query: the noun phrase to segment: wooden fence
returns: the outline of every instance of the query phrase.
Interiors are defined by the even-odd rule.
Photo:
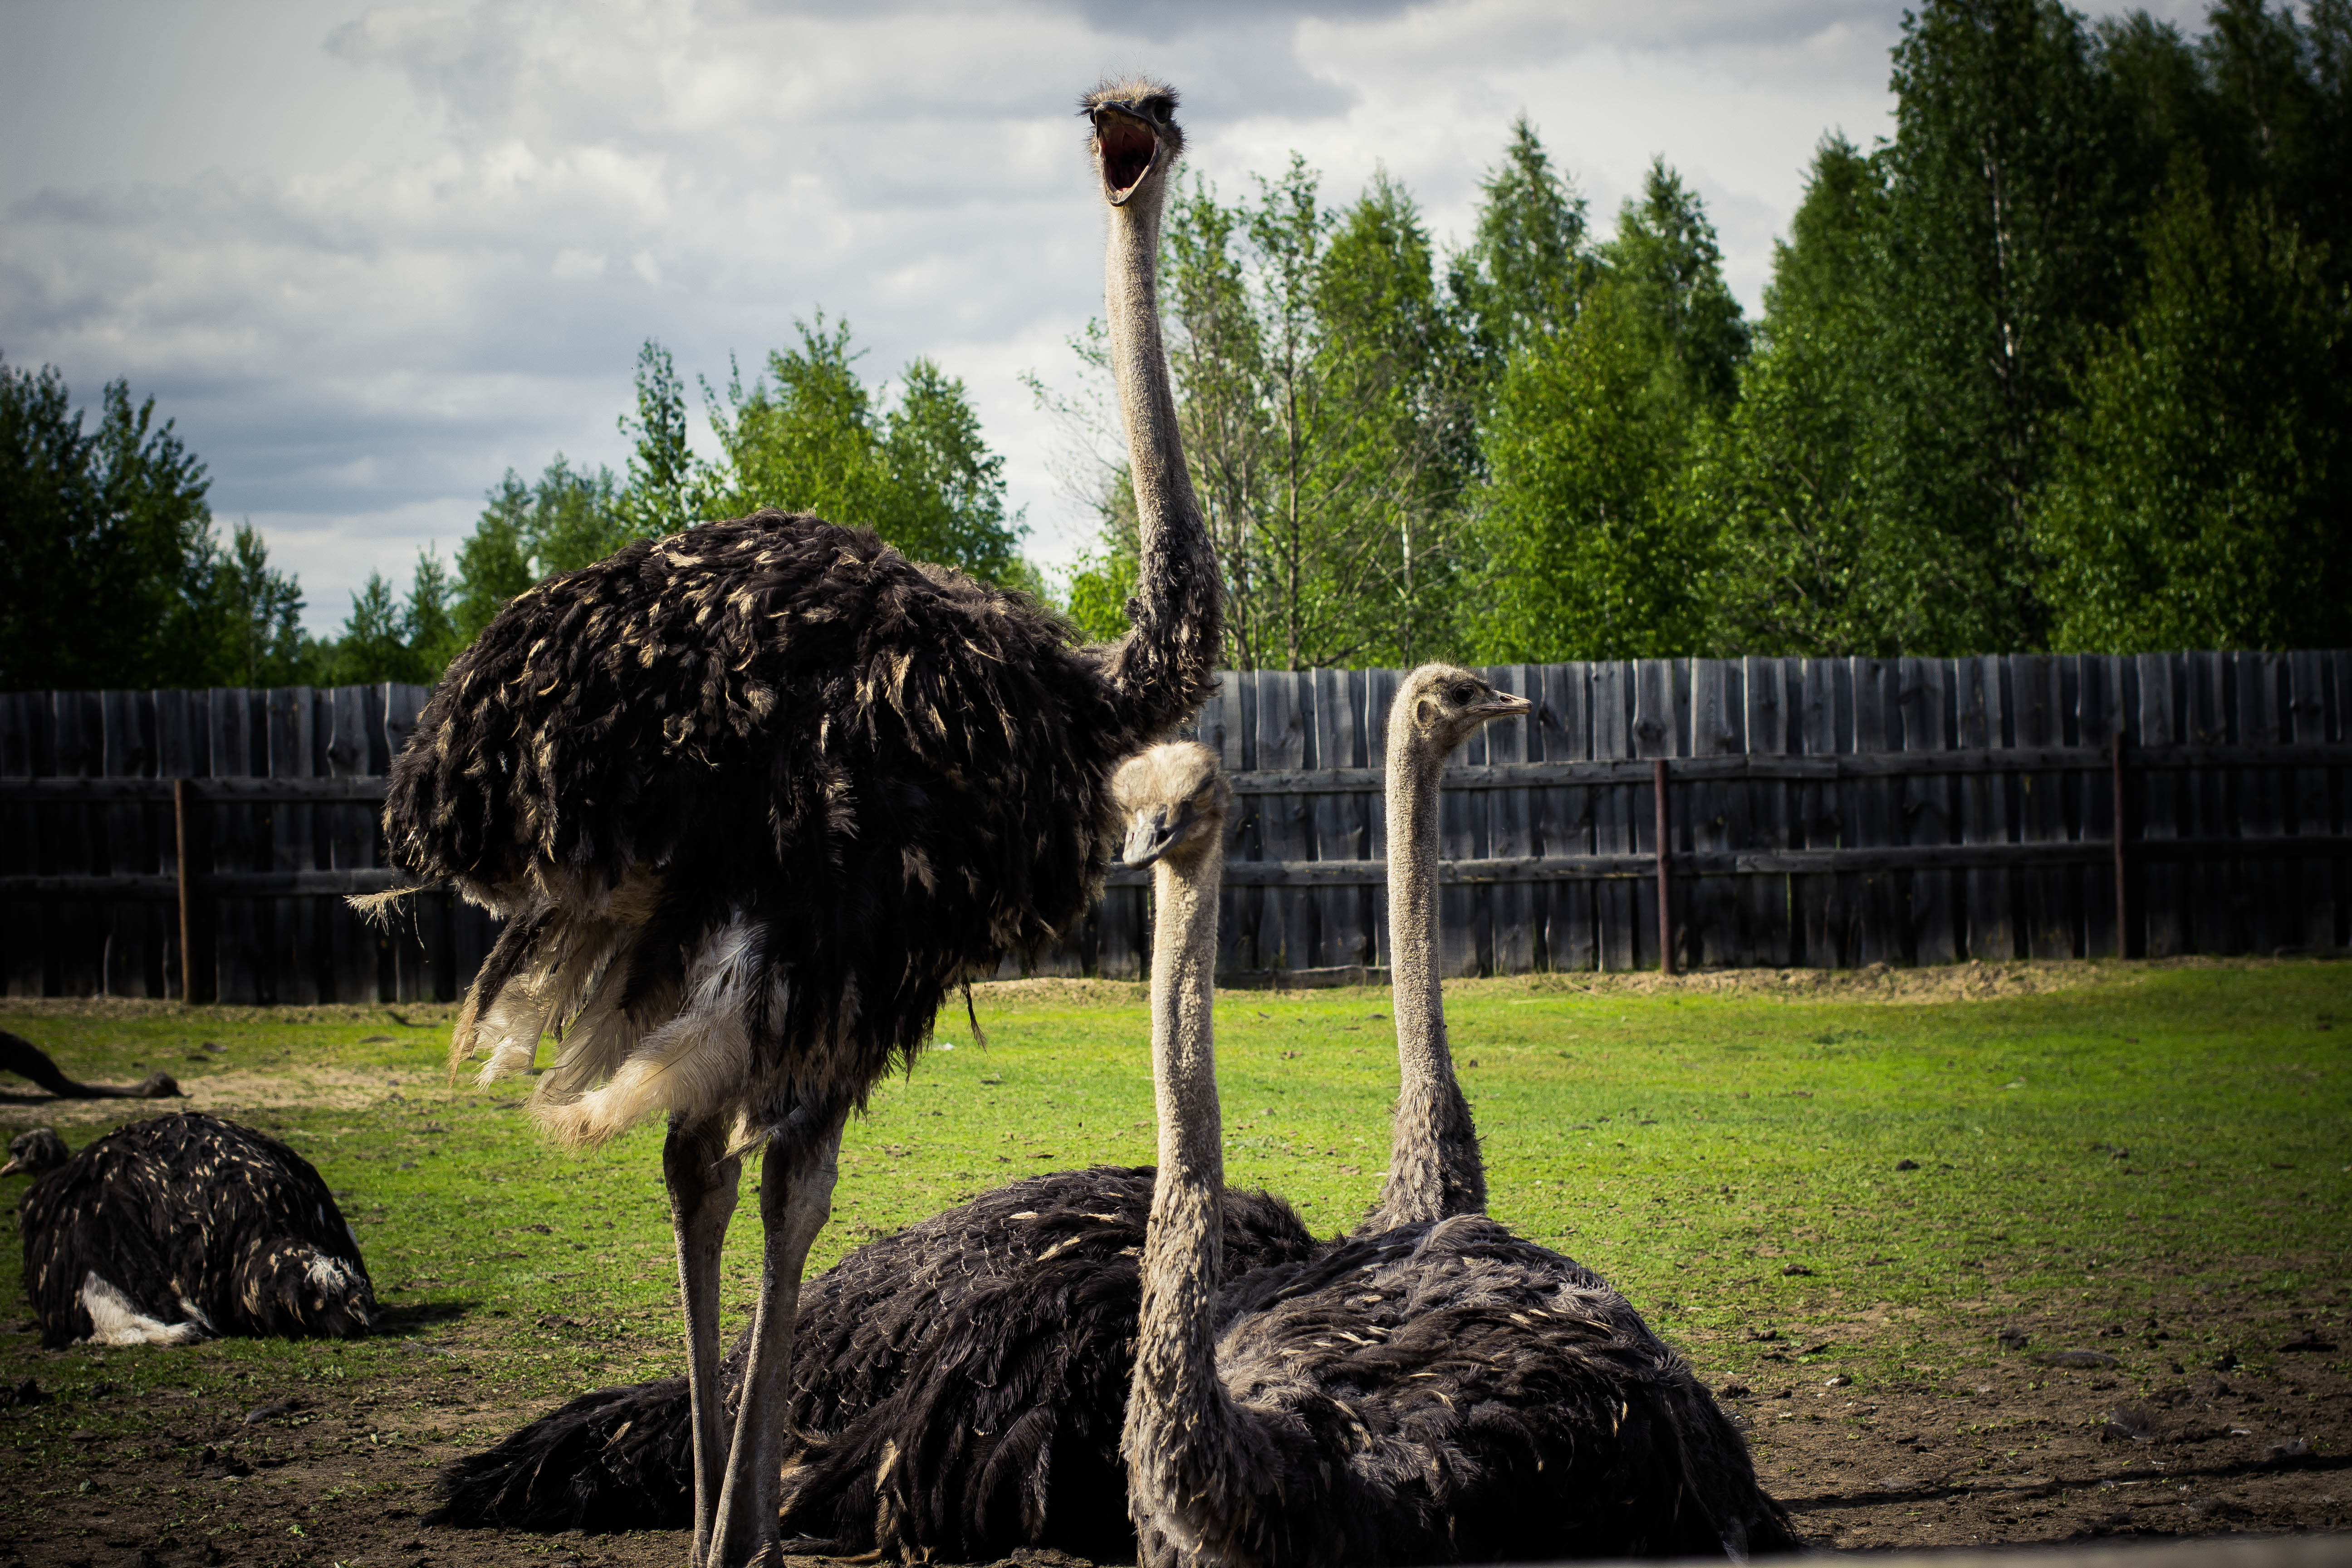
[[[2133,955],[2341,950],[2352,914],[2352,749],[2345,733],[2352,654],[2308,652],[1941,659],[1688,659],[1489,668],[1491,679],[1536,701],[1531,716],[1488,726],[1454,761],[1442,806],[1444,968],[1450,974],[1659,966],[1848,965],[2113,954],[2119,934]],[[239,1002],[448,999],[462,990],[495,932],[488,917],[445,896],[422,897],[398,932],[361,924],[339,897],[388,885],[374,823],[384,772],[426,695],[421,687],[366,689],[0,694],[0,910],[8,994],[174,995]],[[1234,982],[1314,982],[1376,974],[1387,963],[1380,764],[1396,670],[1227,673],[1196,731],[1223,754],[1240,795],[1223,893],[1221,971]],[[1141,974],[1150,918],[1144,877],[1115,869],[1103,900],[1033,973]]]

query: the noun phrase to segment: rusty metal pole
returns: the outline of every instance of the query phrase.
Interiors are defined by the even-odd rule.
[[[1667,799],[1667,761],[1663,758],[1654,759],[1654,807],[1659,942],[1662,974],[1673,974],[1674,967],[1671,942],[1669,853],[1669,816]]]
[[[185,777],[173,779],[175,844],[175,871],[183,1004],[194,1000],[195,961],[192,940],[194,926],[193,899],[194,880],[190,847],[190,783]]]
[[[2111,782],[2113,825],[2113,863],[2117,934],[2117,958],[2127,957],[2127,866],[2126,816],[2125,757],[2126,736],[2119,728],[2111,738]]]

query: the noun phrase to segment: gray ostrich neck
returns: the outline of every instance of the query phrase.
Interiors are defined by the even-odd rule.
[[[1201,1463],[1214,1463],[1234,1415],[1216,1373],[1213,1332],[1215,1289],[1221,1265],[1223,1173],[1221,1117],[1215,1081],[1212,1005],[1216,940],[1216,903],[1223,858],[1221,842],[1183,866],[1163,859],[1156,873],[1152,984],[1153,1057],[1159,1166],[1142,1262],[1140,1318],[1125,1441],[1139,1522],[1180,1513],[1201,1489],[1187,1482]]]
[[[1106,302],[1113,373],[1119,395],[1139,521],[1139,584],[1130,632],[1109,654],[1106,673],[1122,698],[1137,744],[1161,737],[1195,710],[1206,692],[1222,637],[1220,578],[1186,466],[1160,321],[1156,279],[1162,204],[1171,170],[1126,205],[1111,208],[1106,272]]]
[[[1438,805],[1444,749],[1399,714],[1390,726],[1385,781],[1392,1008],[1399,1047],[1400,1089],[1393,1118],[1391,1163],[1380,1199],[1363,1227],[1367,1232],[1485,1211],[1486,1194],[1475,1127],[1456,1079],[1447,1037],[1438,964]]]

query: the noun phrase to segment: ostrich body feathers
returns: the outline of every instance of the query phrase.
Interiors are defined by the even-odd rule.
[[[1215,1360],[1229,1417],[1202,1430],[1129,1432],[1130,1464],[1156,1473],[1155,1495],[1170,1501],[1140,1523],[1139,1563],[1376,1564],[1717,1554],[1792,1549],[1784,1513],[1758,1486],[1744,1442],[1678,1356],[1652,1334],[1629,1302],[1586,1268],[1478,1216],[1465,1216],[1349,1238],[1266,1286],[1251,1310],[1221,1316]]]
[[[840,1552],[878,1548],[899,1560],[992,1561],[1020,1546],[1050,1544],[1093,1556],[1130,1541],[1118,1445],[1139,1310],[1138,1258],[1154,1184],[1150,1168],[1100,1167],[1016,1182],[858,1249],[803,1286],[795,1342],[783,1532],[828,1539]],[[429,1522],[555,1531],[679,1528],[692,1520],[691,1426],[686,1380],[673,1378],[587,1394],[442,1474],[443,1503]],[[1318,1246],[1287,1204],[1258,1192],[1227,1193],[1223,1239],[1225,1274],[1236,1301],[1248,1299],[1262,1279],[1304,1263]],[[730,1410],[740,1381],[740,1342],[723,1373]]]
[[[1172,727],[1207,691],[1215,636],[1214,585],[1175,544],[1157,570],[1177,588],[1140,607],[1138,633],[1109,647],[1076,647],[1066,625],[1025,597],[908,561],[868,531],[766,510],[627,548],[519,595],[451,667],[392,771],[384,820],[394,858],[425,882],[448,882],[507,920],[452,1039],[455,1058],[487,1053],[486,1079],[528,1067],[543,1030],[559,1030],[563,1049],[533,1094],[533,1113],[560,1138],[593,1142],[659,1110],[691,1124],[731,1110],[756,1135],[800,1107],[823,1115],[859,1103],[877,1076],[918,1051],[949,987],[1051,937],[1086,907],[1115,836],[1104,784],[1119,758]]]
[[[201,1113],[179,1113],[131,1124],[90,1144],[65,1164],[41,1176],[19,1201],[26,1287],[49,1348],[94,1338],[105,1342],[184,1342],[213,1335],[349,1335],[363,1331],[377,1312],[372,1285],[353,1235],[316,1169],[287,1144],[236,1123]]]

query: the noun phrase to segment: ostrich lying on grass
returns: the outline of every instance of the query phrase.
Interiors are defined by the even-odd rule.
[[[1386,1226],[1343,1241],[1305,1266],[1274,1274],[1238,1314],[1219,1296],[1223,1158],[1210,1004],[1228,788],[1205,747],[1165,744],[1126,764],[1115,786],[1133,812],[1129,862],[1156,863],[1152,1062],[1160,1155],[1143,1261],[1143,1304],[1124,1440],[1141,1565],[1395,1564],[1589,1556],[1729,1554],[1792,1547],[1782,1510],[1759,1489],[1742,1440],[1676,1355],[1654,1337],[1629,1304],[1582,1268],[1475,1215]]]
[[[72,1100],[111,1098],[161,1099],[184,1097],[172,1075],[159,1071],[152,1074],[139,1085],[128,1087],[83,1084],[65,1075],[47,1054],[17,1035],[0,1029],[0,1070],[33,1082],[57,1099]]]
[[[368,1329],[378,1310],[355,1237],[317,1171],[293,1149],[257,1131],[210,1115],[178,1112],[126,1126],[72,1155],[54,1131],[43,1127],[16,1137],[1,1173],[37,1175],[19,1205],[26,1286],[48,1348],[75,1342],[183,1344],[217,1335],[354,1335]]]
[[[1021,1182],[861,1248],[805,1288],[793,1373],[783,1529],[848,1552],[877,1548],[899,1558],[983,1560],[1044,1543],[1097,1557],[1130,1550],[1118,1444],[1140,1294],[1136,1267],[1150,1199],[1150,1168],[1058,1173]],[[1391,711],[1388,786],[1401,1084],[1384,1198],[1369,1228],[1484,1208],[1475,1132],[1454,1077],[1435,977],[1436,796],[1445,756],[1480,724],[1529,708],[1467,669],[1432,664],[1407,677]],[[443,1473],[443,1503],[427,1522],[552,1531],[676,1528],[691,1522],[688,1398],[676,1378],[586,1394]],[[1255,1269],[1305,1260],[1315,1244],[1287,1207],[1260,1193],[1228,1192],[1223,1276],[1245,1299]],[[721,1373],[732,1405],[747,1342],[739,1340]]]
[[[1206,694],[1220,638],[1218,569],[1186,475],[1159,329],[1155,280],[1160,210],[1181,142],[1171,89],[1138,80],[1097,89],[1081,105],[1109,224],[1106,306],[1139,513],[1139,576],[1131,632],[1117,645],[1074,647],[1066,625],[1024,597],[908,561],[865,531],[772,511],[644,542],[520,595],[451,665],[393,770],[383,820],[393,857],[425,884],[450,883],[507,921],[459,1017],[453,1058],[487,1052],[486,1079],[527,1068],[548,1030],[561,1029],[562,1051],[531,1096],[536,1117],[565,1142],[602,1142],[656,1112],[669,1119],[664,1168],[678,1241],[694,1426],[697,1565],[740,1568],[772,1538],[801,1270],[828,1210],[843,1121],[882,1074],[919,1052],[948,989],[1049,938],[1081,913],[1105,867],[1114,826],[1106,786],[1118,760],[1172,729]],[[732,1439],[723,1436],[719,1378],[719,1263],[746,1152],[761,1150],[762,1279]]]

